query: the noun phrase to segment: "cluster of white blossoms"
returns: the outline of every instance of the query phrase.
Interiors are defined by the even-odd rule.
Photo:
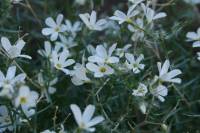
[[[186,34],[187,40],[187,41],[192,42],[193,42],[193,47],[196,48],[200,47],[200,27],[199,29],[198,27],[197,32],[189,32]],[[200,60],[200,52],[197,52],[197,57],[198,55],[197,59]]]
[[[7,72],[5,76],[1,70],[0,73],[0,86],[1,90],[0,92],[0,96],[4,98],[10,99],[13,105],[19,112],[23,112],[26,116],[27,117],[29,117],[35,114],[35,109],[39,95],[36,91],[31,91],[29,87],[26,84],[25,86],[25,81],[26,75],[23,73],[16,75],[16,66],[10,66],[7,71]],[[2,116],[2,118],[0,122],[3,125],[8,124],[6,125],[11,125],[12,123],[9,117],[5,115],[6,116]],[[5,106],[1,106],[1,108],[3,108],[0,113],[4,113],[8,112]],[[10,126],[6,127],[10,130],[12,129],[12,126]],[[6,130],[6,128],[4,128],[0,130]],[[22,117],[21,119],[23,119]],[[8,116],[8,113],[7,114]]]
[[[40,56],[47,65],[45,69],[54,73],[52,78],[46,79],[47,75],[41,69],[36,76],[37,78],[34,82],[38,85],[40,90],[31,90],[25,80],[27,76],[24,72],[20,74],[16,75],[17,68],[22,69],[17,66],[11,65],[8,69],[5,75],[2,69],[0,72],[0,97],[6,98],[12,101],[12,104],[19,113],[23,112],[29,120],[36,112],[36,106],[44,97],[47,102],[51,103],[50,95],[56,95],[57,90],[55,86],[58,84],[61,75],[69,77],[74,85],[79,86],[88,83],[92,84],[99,80],[103,80],[112,76],[121,73],[134,76],[141,76],[145,69],[150,66],[145,65],[145,54],[136,50],[136,46],[132,44],[140,41],[146,37],[147,31],[154,28],[154,22],[159,19],[166,17],[166,13],[162,12],[157,13],[151,6],[150,2],[143,3],[144,0],[130,0],[131,4],[128,9],[127,13],[117,10],[115,11],[113,16],[98,20],[96,11],[92,10],[91,14],[87,13],[79,14],[79,16],[82,21],[76,21],[73,23],[68,19],[64,19],[63,15],[59,14],[55,20],[51,17],[46,18],[45,23],[47,27],[42,29],[42,34],[48,38],[44,43],[43,48],[37,51]],[[168,58],[163,64],[157,61],[157,65],[159,74],[153,74],[150,81],[148,80],[138,81],[138,87],[132,90],[132,95],[136,98],[142,99],[138,106],[144,114],[148,105],[144,97],[152,96],[163,102],[168,94],[168,83],[181,83],[181,79],[176,77],[182,73],[179,69],[172,69]],[[83,42],[77,42],[78,35],[83,29],[87,31],[98,32],[103,32],[103,30],[109,29],[108,22],[110,25],[110,22],[117,22],[117,26],[124,24],[131,34],[131,44],[127,44],[122,47],[118,47],[120,43],[117,42],[107,43],[86,44]],[[82,131],[93,132],[96,130],[94,126],[104,121],[106,119],[102,116],[92,117],[95,111],[95,105],[88,105],[82,113],[79,107],[75,104],[71,104],[69,107],[71,110],[78,126],[77,132]],[[33,59],[29,55],[21,54],[26,42],[21,38],[12,46],[7,37],[1,37],[1,52],[11,60],[15,62],[19,58]],[[0,106],[0,125],[10,125],[5,128],[0,128],[0,132],[7,129],[13,131],[12,122],[6,106]],[[200,28],[197,33],[191,32],[187,34],[189,41],[193,41],[193,47],[200,47]],[[84,49],[74,53],[76,46],[80,46],[82,43],[84,44]],[[67,132],[62,124],[60,124],[59,133],[65,133]],[[56,133],[57,131],[52,130],[48,129],[41,132],[42,133]],[[83,0],[75,0],[81,5],[86,2]],[[200,60],[200,53],[198,53],[199,57]]]

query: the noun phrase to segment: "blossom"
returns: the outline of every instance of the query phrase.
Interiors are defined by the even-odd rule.
[[[40,133],[57,133],[55,131],[45,130]]]
[[[52,52],[52,57],[51,61],[56,69],[63,71],[64,73],[68,75],[69,73],[70,75],[70,70],[66,68],[66,67],[70,66],[76,62],[72,59],[67,59],[69,56],[69,51],[65,50],[64,50],[60,53],[58,53],[55,51]]]
[[[197,57],[198,55],[197,59],[200,60],[200,52],[197,52]]]
[[[78,86],[83,84],[87,82],[90,82],[90,79],[87,77],[86,72],[87,71],[84,65],[85,64],[81,64],[77,63],[74,67],[74,71],[73,69],[71,72],[72,79],[71,80],[73,84]]]
[[[58,52],[59,51],[61,47],[57,45],[55,45],[55,48],[52,48],[51,43],[49,41],[45,41],[44,44],[44,51],[43,49],[39,49],[38,52],[41,56],[43,56],[47,58],[52,58],[52,51],[54,51]]]
[[[170,64],[169,60],[166,60],[163,64],[162,66],[161,62],[158,62],[157,65],[159,72],[159,76],[156,76],[156,77],[161,83],[164,82],[180,83],[181,83],[181,79],[179,78],[174,78],[177,76],[182,73],[179,69],[176,69],[168,72],[169,68],[170,68]]]
[[[86,0],[75,0],[75,4],[82,5],[84,5],[86,2]]]
[[[117,10],[114,12],[114,16],[110,17],[111,20],[115,20],[118,21],[119,24],[121,24],[125,22],[132,23],[132,17],[136,16],[139,12],[140,11],[136,10],[135,9],[138,4],[135,4],[133,5],[128,9],[127,14],[126,14],[121,11]]]
[[[11,44],[7,37],[3,37],[2,36],[1,41],[2,46],[7,53],[9,57],[13,59],[19,57],[30,59],[32,58],[30,56],[21,54],[21,52],[24,46],[25,46],[25,42],[21,39],[18,40],[15,45],[11,45]]]
[[[135,24],[136,25],[139,27],[140,29],[137,28],[136,28],[133,26],[129,24],[128,27],[129,31],[133,32],[133,34],[131,38],[133,41],[136,41],[141,39],[144,38],[144,31],[143,30],[139,30],[142,29],[144,29],[144,24],[143,19],[138,19],[140,18],[136,19]]]
[[[77,43],[75,42],[73,37],[66,37],[62,35],[59,36],[61,41],[57,41],[55,42],[56,46],[64,49],[69,50],[69,49],[74,47],[77,46]]]
[[[161,85],[158,85],[155,89],[151,90],[151,93],[155,96],[162,102],[166,101],[165,100],[164,97],[168,95],[168,90],[166,86],[159,84]]]
[[[161,12],[156,14],[156,12],[152,9],[147,6],[146,6],[142,3],[141,5],[143,10],[148,23],[150,23],[155,20],[166,17],[168,15],[164,12]]]
[[[52,86],[54,85],[58,82],[58,78],[54,78],[53,80],[49,81],[48,85],[48,89],[47,89],[49,94],[54,94],[56,92],[56,88]],[[44,81],[42,73],[39,73],[38,76],[38,82],[41,86],[45,87],[45,81]]]
[[[79,128],[85,130],[89,132],[94,132],[95,130],[95,128],[93,126],[103,121],[104,120],[103,116],[99,116],[92,118],[93,115],[95,110],[95,106],[91,105],[88,105],[85,109],[83,113],[82,114],[80,108],[76,105],[75,104],[71,104],[70,107],[75,118],[77,125],[78,123]]]
[[[132,45],[130,44],[125,45],[123,48],[117,48],[116,51],[116,55],[120,57],[121,58],[124,56],[127,51]]]
[[[87,13],[83,14],[80,14],[79,16],[85,24],[90,30],[94,30],[101,31],[103,30],[105,25],[107,21],[105,19],[101,19],[97,21],[97,15],[95,11],[92,11],[91,15]]]
[[[199,29],[198,27],[197,32],[188,32],[186,35],[186,37],[189,39],[186,41],[193,41],[193,47],[200,47],[200,27]]]
[[[132,95],[137,96],[145,96],[148,91],[147,86],[145,84],[141,83],[140,83],[137,89],[135,91],[134,89]]]
[[[11,3],[16,4],[18,4],[24,0],[11,0]]]
[[[144,56],[142,54],[137,58],[134,57],[134,55],[127,53],[125,54],[126,60],[125,65],[126,65],[128,69],[133,71],[133,73],[138,74],[136,73],[140,73],[140,71],[144,69],[145,65],[140,63],[144,58]]]
[[[145,0],[128,0],[134,4],[138,4],[144,1]]]
[[[146,114],[147,110],[147,103],[145,102],[140,102],[139,104],[139,108],[142,113],[145,114]]]
[[[51,35],[50,36],[51,41],[53,41],[57,40],[59,34],[66,31],[66,27],[63,23],[62,25],[63,17],[63,15],[61,14],[59,14],[56,19],[56,21],[54,21],[52,17],[50,17],[46,18],[45,22],[47,26],[50,26],[47,28],[43,28],[42,30],[42,34],[46,36],[47,36]]]
[[[189,4],[199,4],[200,2],[199,0],[183,0]]]
[[[7,107],[3,105],[1,106],[0,107],[0,128],[1,126],[0,131],[1,133],[8,129],[10,131],[12,131],[13,130],[12,121],[7,108]]]
[[[19,92],[18,95],[15,99],[14,103],[16,107],[22,106],[21,107],[22,109],[26,115],[28,117],[34,114],[35,112],[36,111],[32,108],[36,106],[37,98],[38,100],[39,94],[37,92],[33,91],[30,90],[28,86],[22,86],[19,88]]]
[[[81,29],[81,23],[78,21],[76,21],[73,25],[70,20],[66,19],[65,21],[66,31],[72,34],[73,37],[75,37],[78,31],[79,32]]]
[[[14,94],[14,88],[17,83],[23,83],[25,79],[26,75],[22,73],[16,76],[15,77],[16,71],[16,66],[10,66],[7,71],[7,73],[5,77],[3,73],[2,72],[1,70],[0,72],[0,88],[2,88],[2,90],[0,92],[0,96],[5,96],[10,98],[12,95],[13,92]]]
[[[86,68],[94,73],[94,77],[98,78],[102,77],[106,75],[110,75],[114,73],[114,70],[109,66],[105,64],[99,64],[97,65],[93,63],[87,63],[86,66]]]
[[[113,44],[109,49],[107,52],[106,48],[102,45],[98,45],[96,48],[96,53],[92,56],[88,57],[88,61],[92,62],[103,63],[101,64],[108,63],[117,63],[119,62],[119,58],[115,56],[112,56],[112,55],[116,48],[117,44]]]

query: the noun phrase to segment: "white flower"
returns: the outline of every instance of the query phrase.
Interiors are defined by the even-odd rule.
[[[73,84],[78,86],[83,84],[87,82],[90,82],[90,79],[87,77],[86,72],[87,71],[84,65],[85,64],[81,64],[77,63],[74,67],[74,70],[72,71],[71,72],[72,79],[71,80]]]
[[[197,59],[200,60],[200,52],[197,52],[197,57],[198,55]]]
[[[75,37],[78,31],[79,32],[81,29],[81,23],[78,21],[76,21],[73,25],[70,20],[66,19],[65,21],[66,27],[66,31],[72,34],[73,37]]]
[[[47,58],[52,58],[52,51],[54,51],[58,52],[61,48],[61,47],[57,45],[56,44],[54,49],[53,49],[50,42],[49,41],[45,41],[44,44],[44,50],[42,49],[38,50],[38,53],[42,56],[46,57]]]
[[[147,110],[147,103],[145,102],[140,102],[139,104],[139,108],[142,113],[145,114],[146,114]]]
[[[8,68],[6,76],[3,76],[5,75],[1,72],[3,71],[0,71],[0,88],[2,88],[2,90],[0,92],[0,96],[5,96],[11,98],[12,94],[14,93],[14,89],[15,85],[19,83],[23,83],[25,79],[26,75],[24,74],[20,74],[16,76],[15,77],[16,71],[16,66],[12,66]]]
[[[103,30],[105,25],[106,25],[107,21],[105,19],[101,19],[97,21],[97,16],[95,11],[92,11],[91,15],[87,13],[83,14],[80,14],[79,16],[85,24],[90,30],[94,30],[101,31]]]
[[[200,47],[200,28],[198,28],[196,33],[194,32],[188,32],[186,36],[188,39],[187,41],[193,41],[193,47]]]
[[[56,69],[63,71],[64,73],[68,75],[69,73],[70,75],[70,70],[66,68],[66,67],[70,66],[76,62],[72,59],[67,59],[69,56],[69,51],[65,50],[62,51],[62,52],[58,54],[56,51],[53,51],[52,53],[52,57],[51,61]]]
[[[18,4],[24,0],[11,0],[11,3],[16,4]]]
[[[55,42],[56,46],[60,47],[67,50],[76,46],[77,46],[77,43],[75,42],[73,37],[66,37],[62,35],[59,36],[61,41],[57,41]]]
[[[55,78],[49,82],[48,85],[48,89],[47,89],[49,94],[54,94],[56,92],[56,88],[52,86],[54,85],[58,82],[58,78]],[[42,73],[39,73],[38,76],[38,82],[41,86],[45,87],[45,81],[44,81]]]
[[[164,12],[161,12],[156,14],[156,12],[152,9],[147,6],[146,6],[142,3],[141,5],[143,9],[145,15],[148,23],[150,23],[155,20],[158,19],[166,17],[168,15]]]
[[[99,45],[96,47],[96,51],[95,55],[88,57],[88,60],[91,62],[95,62],[104,64],[105,63],[117,63],[119,62],[119,58],[115,56],[112,56],[112,53],[115,51],[117,44],[113,44],[109,49],[107,53],[107,51],[103,45]]]
[[[141,83],[139,83],[139,85],[137,89],[138,90],[133,90],[133,91],[132,95],[137,96],[145,96],[148,91],[147,86],[145,84]]]
[[[134,55],[127,53],[126,52],[125,56],[127,60],[126,59],[125,65],[126,65],[128,69],[133,71],[133,73],[138,74],[136,73],[140,73],[140,71],[144,69],[145,65],[144,64],[140,64],[140,63],[144,58],[145,57],[141,54],[138,58],[135,59]]]
[[[158,62],[157,65],[159,72],[159,76],[156,77],[161,83],[164,82],[180,83],[181,83],[181,79],[179,78],[174,78],[177,76],[182,73],[179,69],[176,69],[169,72],[168,71],[170,67],[170,63],[169,60],[166,60],[163,65],[162,67],[161,62]]]
[[[134,4],[138,4],[144,1],[145,0],[128,0]]]
[[[136,41],[141,39],[144,38],[144,31],[140,30],[141,29],[144,29],[144,26],[143,19],[138,19],[140,18],[136,19],[135,24],[140,28],[140,29],[133,27],[133,26],[129,24],[128,27],[128,28],[132,33],[133,31],[133,34],[131,38],[133,41]]]
[[[39,133],[57,133],[55,131],[45,130],[41,132]]]
[[[87,69],[94,73],[94,77],[99,78],[104,76],[113,74],[114,72],[114,70],[109,66],[105,64],[99,64],[97,65],[93,63],[87,63],[86,66]]]
[[[12,121],[7,108],[6,106],[0,106],[0,128],[1,126],[0,131],[1,133],[6,132],[4,131],[8,129],[10,131],[12,131],[13,130]]]
[[[30,56],[21,54],[21,52],[24,46],[25,46],[25,42],[21,39],[18,40],[15,45],[11,45],[11,44],[7,37],[3,37],[2,36],[1,41],[2,46],[9,56],[9,57],[13,59],[19,57],[30,59],[32,58]]]
[[[130,44],[125,45],[123,48],[117,48],[116,51],[116,55],[120,57],[121,59],[123,57],[128,50],[132,45]]]
[[[183,0],[189,4],[199,4],[200,2],[200,0]]]
[[[75,4],[84,5],[86,1],[87,0],[75,0]]]
[[[95,130],[96,129],[92,126],[94,126],[103,121],[105,119],[101,116],[99,116],[92,118],[93,115],[95,110],[95,106],[91,105],[88,105],[82,114],[80,108],[76,105],[75,104],[71,104],[70,107],[72,111],[75,118],[77,125],[78,123],[79,128],[85,130],[89,132],[94,132]]]
[[[14,102],[16,107],[17,107],[21,106],[22,108],[22,109],[26,115],[27,117],[31,116],[35,113],[35,109],[32,108],[35,107],[37,102],[37,100],[39,96],[39,94],[38,93],[34,91],[30,91],[30,90],[28,86],[22,86],[19,88],[19,92],[17,97],[16,98]]]
[[[45,21],[46,25],[50,27],[48,28],[44,28],[42,29],[42,33],[43,35],[48,36],[50,35],[51,37],[50,36],[51,41],[53,41],[57,40],[59,34],[66,31],[66,26],[62,24],[63,19],[63,15],[61,14],[59,14],[56,19],[56,22],[54,21],[52,17],[48,17]]]
[[[125,22],[132,23],[132,17],[136,16],[139,12],[140,11],[136,10],[135,9],[138,4],[135,4],[131,6],[128,10],[127,14],[126,14],[121,11],[117,10],[114,12],[114,16],[110,17],[110,19],[118,21],[119,24],[121,24]]]
[[[151,90],[151,93],[155,96],[162,102],[166,101],[165,100],[164,97],[168,95],[168,91],[167,87],[166,87],[163,85],[158,85],[155,89]]]

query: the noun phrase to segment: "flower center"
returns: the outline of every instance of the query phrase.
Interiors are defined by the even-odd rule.
[[[57,32],[61,31],[60,30],[60,27],[56,27],[55,30]]]
[[[21,97],[20,99],[20,103],[23,104],[25,104],[27,102],[27,98],[25,97]]]
[[[127,23],[132,23],[132,20],[129,18],[126,19]]]
[[[104,67],[100,67],[99,71],[100,69],[100,72],[105,73],[106,72],[106,68]]]
[[[80,127],[82,129],[86,128],[85,127],[85,123],[83,122],[81,122]]]
[[[61,69],[62,67],[62,65],[60,64],[56,64],[56,66],[54,66],[58,69]]]

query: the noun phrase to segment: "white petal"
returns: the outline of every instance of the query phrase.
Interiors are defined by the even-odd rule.
[[[93,25],[95,25],[96,21],[96,12],[94,11],[92,11],[90,18],[90,23]]]
[[[57,25],[61,25],[63,19],[63,15],[61,14],[59,14],[56,19],[56,21]]]
[[[80,125],[82,121],[82,116],[80,108],[76,105],[75,104],[71,104],[70,107],[74,116],[76,121],[78,125]]]
[[[56,27],[56,24],[54,20],[52,19],[54,18],[48,17],[45,21],[46,25],[50,26],[48,27],[54,27],[52,28]]]
[[[128,53],[126,53],[125,56],[127,60],[131,63],[134,63],[135,61],[135,59],[133,55]]]
[[[161,96],[167,96],[168,92],[168,90],[165,86],[161,85],[159,85],[156,89],[156,93]]]
[[[153,19],[154,20],[168,16],[167,15],[167,14],[163,12],[156,14]]]
[[[111,56],[113,57],[109,57],[107,62],[110,63],[118,63],[119,62],[119,58],[117,57]]]
[[[105,19],[101,19],[97,21],[96,24],[96,25],[101,26],[105,25],[107,21]]]
[[[19,50],[22,50],[25,44],[24,40],[20,39],[18,40],[16,45]]]
[[[4,49],[7,51],[12,47],[10,41],[9,42],[8,38],[4,37],[1,38],[1,43]]]
[[[199,38],[197,34],[194,32],[188,32],[186,36],[188,38],[192,40],[197,40]]]
[[[200,41],[197,41],[193,43],[193,47],[200,47]]]
[[[2,72],[1,70],[0,73],[0,82],[5,79],[5,77],[3,73]]]
[[[63,67],[66,67],[71,65],[75,63],[76,62],[72,59],[68,59],[63,65]]]
[[[108,52],[108,56],[111,56],[115,49],[116,49],[117,45],[117,43],[114,44],[110,47]]]
[[[168,61],[167,59],[164,63],[160,72],[160,75],[162,75],[168,72],[170,65],[169,59]]]
[[[91,63],[87,63],[86,66],[87,69],[93,72],[98,72],[99,67],[95,64]]]
[[[86,25],[87,27],[90,23],[87,17],[86,18],[87,14],[80,14],[79,16],[81,19]]]
[[[42,34],[45,35],[49,35],[53,33],[54,33],[54,29],[50,28],[45,28],[43,29],[42,30]]]
[[[87,123],[87,127],[88,125],[90,127],[102,122],[103,120],[104,122],[104,117],[100,116],[96,116],[98,117],[93,118],[91,121]]]
[[[107,52],[105,48],[104,49],[103,45],[98,45],[96,48],[96,54],[101,57],[104,58],[108,57],[107,56]]]
[[[16,66],[13,66],[9,67],[7,72],[6,79],[10,80],[14,78],[16,71]]]
[[[84,111],[83,114],[83,119],[85,123],[89,122],[91,119],[93,115],[95,110],[95,106],[91,105],[88,105]]]
[[[58,36],[58,32],[54,32],[51,36],[50,38],[52,42],[53,41],[57,40]]]

